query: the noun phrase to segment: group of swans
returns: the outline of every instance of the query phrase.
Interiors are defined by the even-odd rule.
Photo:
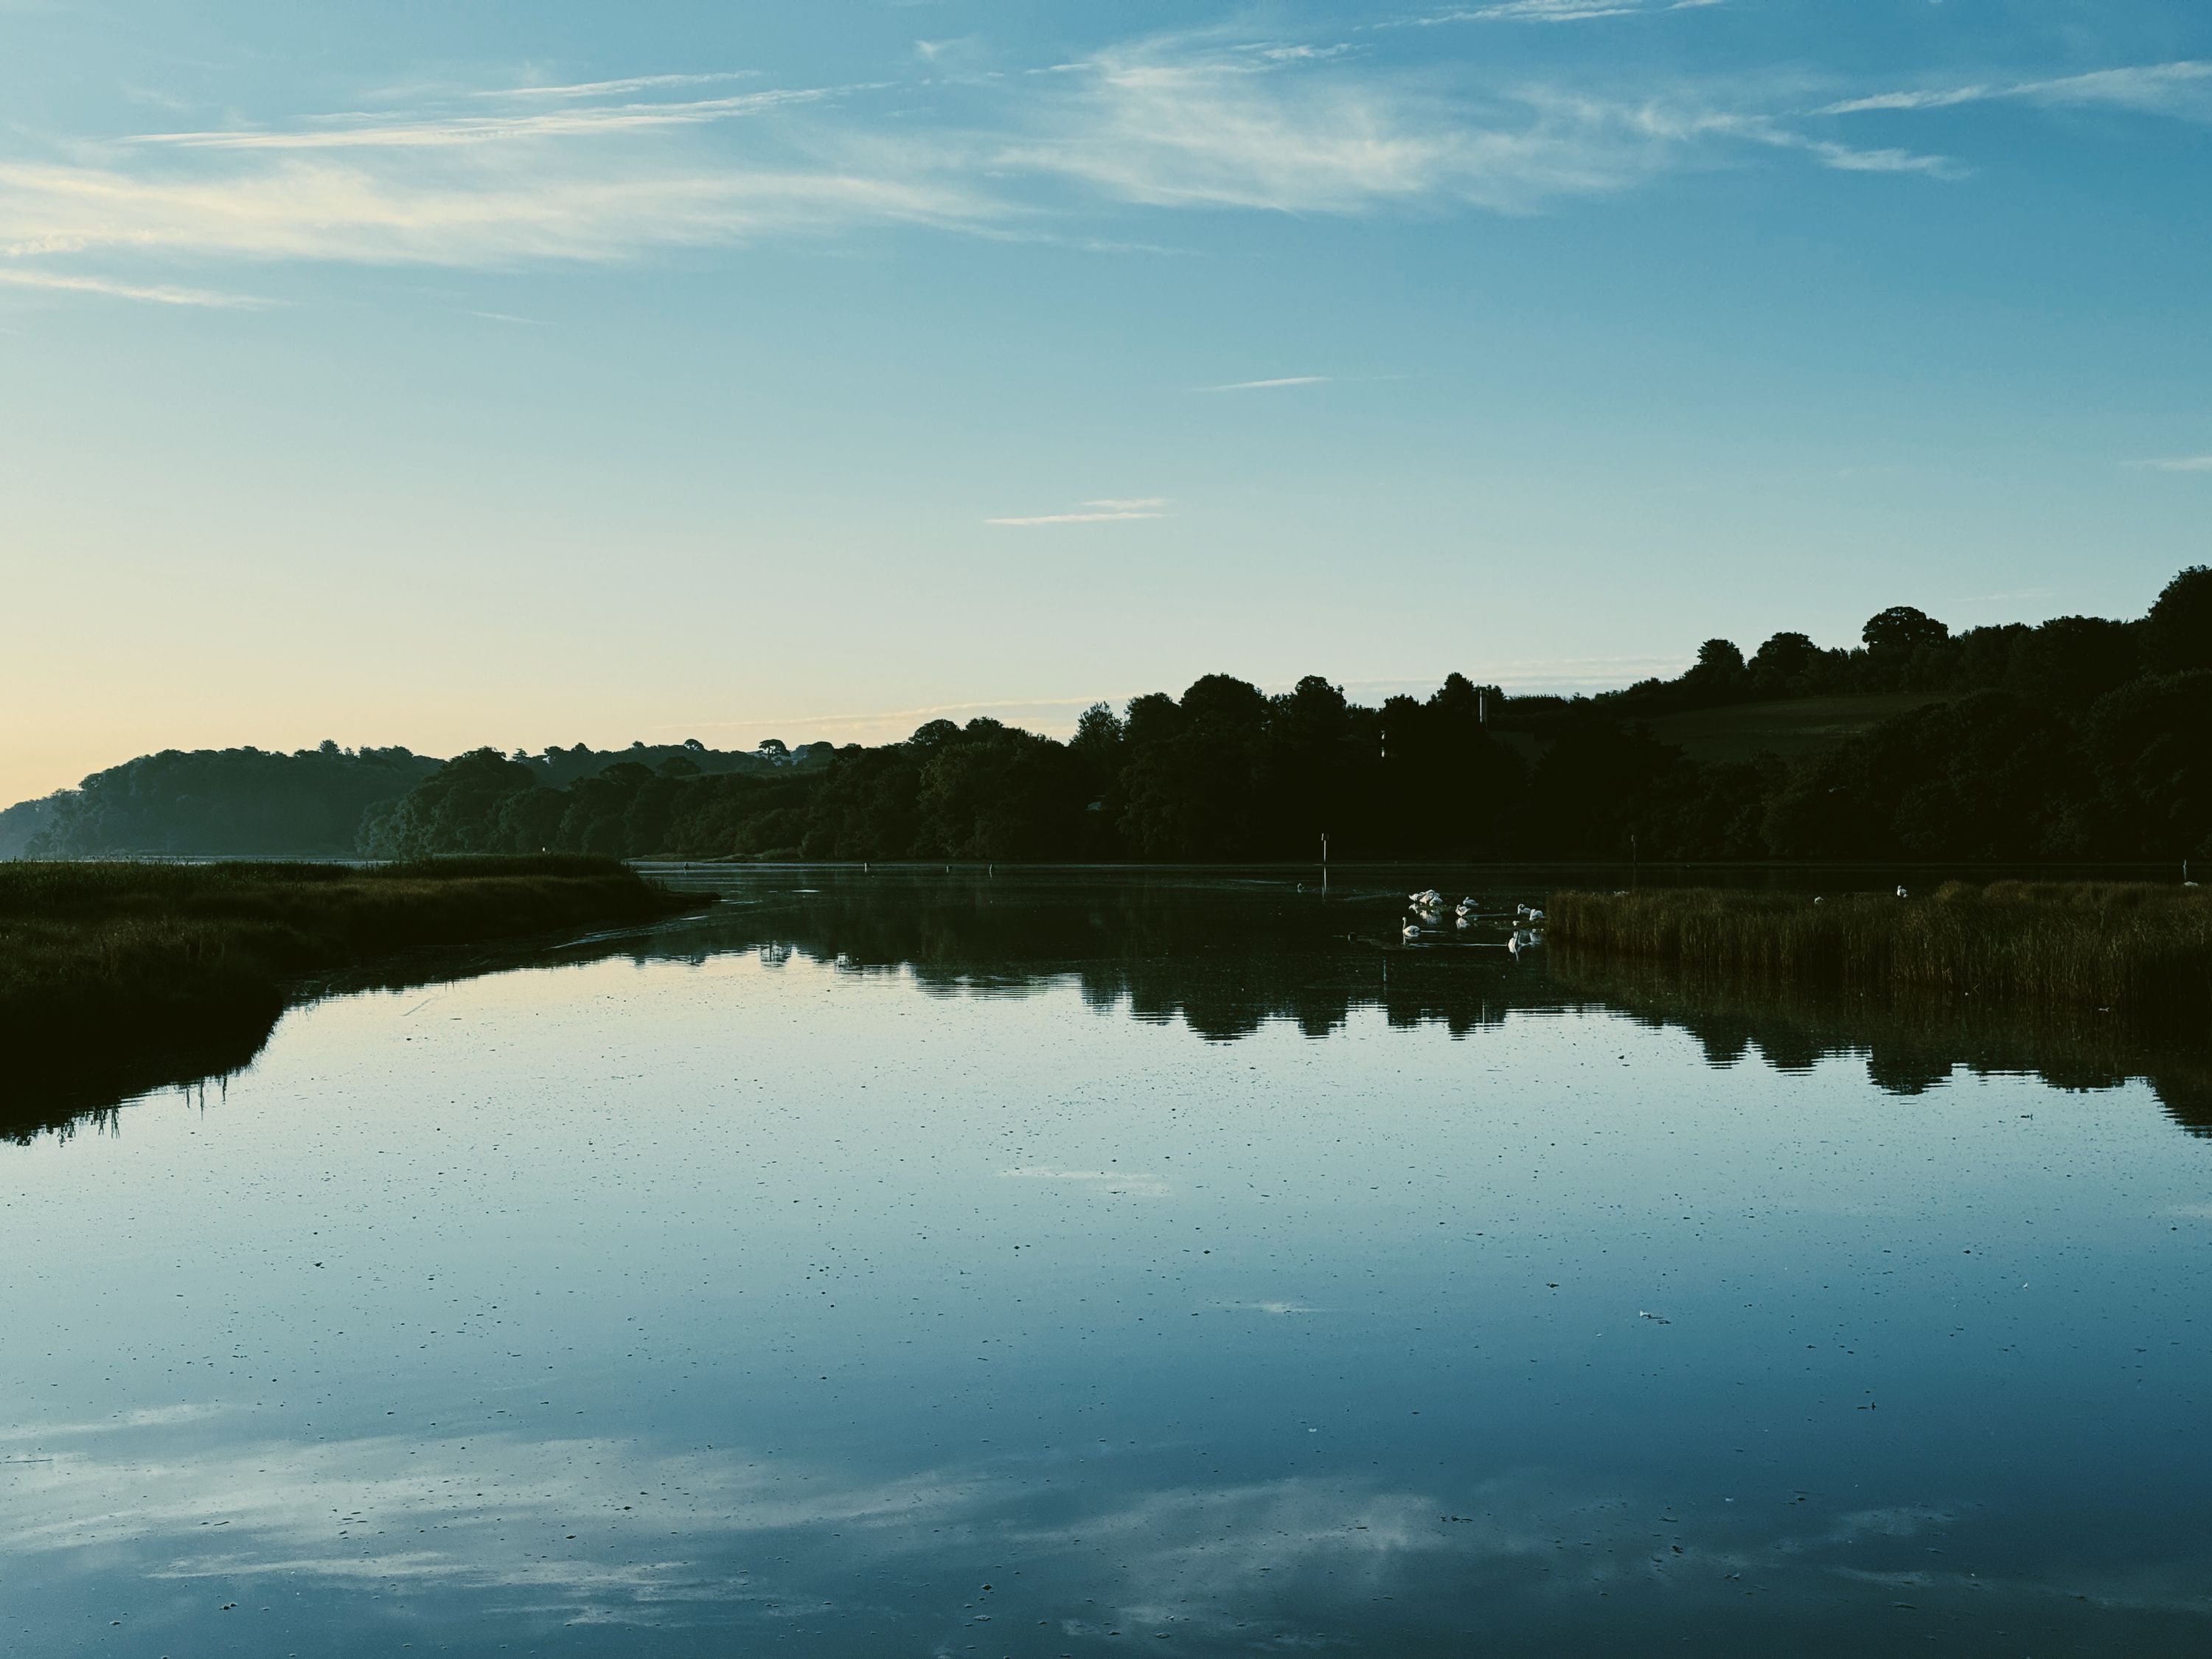
[[[1461,899],[1454,909],[1455,928],[1465,929],[1484,921],[1510,921],[1514,931],[1505,947],[1514,955],[1542,942],[1539,929],[1546,914],[1541,908],[1521,903],[1510,918],[1501,915],[1486,918],[1474,896]],[[1443,896],[1432,888],[1408,895],[1412,914],[1401,927],[1401,936],[1408,941],[1418,940],[1443,929]]]

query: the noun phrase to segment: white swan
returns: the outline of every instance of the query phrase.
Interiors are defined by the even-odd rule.
[[[1422,929],[1416,922],[1409,921],[1403,925],[1401,931],[1402,937],[1407,939],[1416,939],[1421,937]]]

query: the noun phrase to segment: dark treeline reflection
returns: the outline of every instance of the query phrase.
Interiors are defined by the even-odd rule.
[[[1179,1019],[1207,1039],[1234,1042],[1272,1021],[1289,1021],[1316,1038],[1341,1029],[1355,1008],[1381,1008],[1396,1026],[1437,1022],[1460,1034],[1501,1022],[1540,977],[1505,952],[1502,927],[1474,936],[1485,943],[1420,951],[1395,949],[1404,895],[1371,884],[1326,895],[1279,879],[1235,881],[1135,876],[1103,878],[1019,872],[997,877],[857,876],[824,873],[817,890],[750,902],[742,896],[672,939],[691,938],[697,957],[715,950],[765,947],[854,972],[907,971],[924,989],[942,994],[1026,991],[1048,981],[1074,981],[1087,1003],[1158,1023]]]
[[[1757,1060],[1790,1073],[1835,1059],[1863,1060],[1873,1085],[1899,1096],[1920,1095],[1958,1073],[2029,1074],[2066,1090],[2104,1090],[2145,1079],[2176,1121],[2194,1134],[2212,1134],[2212,1041],[2128,1030],[2094,1013],[2030,1017],[1997,1008],[1904,1006],[1698,983],[1680,974],[1580,963],[1546,950],[1509,955],[1502,924],[1434,946],[1399,942],[1403,884],[1339,884],[1329,893],[1277,878],[1029,872],[871,874],[844,870],[714,877],[724,902],[708,913],[637,933],[366,979],[332,989],[397,988],[510,968],[627,957],[642,964],[750,953],[774,964],[804,962],[854,975],[903,975],[933,996],[1013,996],[1070,985],[1101,1015],[1182,1024],[1208,1041],[1235,1042],[1277,1024],[1324,1040],[1370,1011],[1395,1028],[1439,1027],[1462,1036],[1513,1018],[1612,1011],[1652,1028],[1687,1031],[1717,1066]],[[16,1079],[5,1093],[0,1130],[20,1139],[102,1118],[125,1097],[240,1068],[269,1036],[266,1023],[204,1065],[191,1054],[133,1054],[119,1041],[73,1076]],[[1547,884],[1502,886],[1494,873],[1473,890],[1496,910],[1545,899]]]
[[[2192,1135],[2212,1136],[2212,1040],[2124,1027],[2092,1010],[2028,1010],[1911,998],[1887,1003],[1867,998],[1829,996],[1696,981],[1668,969],[1581,960],[1555,951],[1546,963],[1547,982],[1569,1003],[1610,1008],[1653,1029],[1679,1028],[1697,1039],[1711,1065],[1730,1067],[1754,1056],[1779,1072],[1803,1072],[1830,1058],[1864,1058],[1869,1080],[1887,1093],[1922,1095],[1958,1075],[2033,1075],[2054,1088],[2080,1091],[2110,1090],[2138,1078],[2148,1082],[2171,1116]]]
[[[65,1139],[82,1127],[116,1128],[118,1105],[170,1088],[198,1093],[247,1069],[259,1055],[289,1008],[332,996],[369,991],[400,992],[514,969],[606,959],[623,953],[623,936],[611,933],[550,949],[542,944],[516,944],[455,952],[424,952],[317,980],[312,986],[295,987],[292,1001],[214,1002],[188,1020],[144,1026],[116,1025],[74,1047],[41,1044],[33,1050],[15,1049],[0,1069],[0,1139],[25,1145],[50,1132]]]
[[[1279,1022],[1320,1038],[1341,1030],[1357,1011],[1376,1010],[1395,1028],[1437,1024],[1458,1036],[1503,1023],[1510,1014],[1613,1010],[1650,1026],[1686,1030],[1718,1066],[1756,1057],[1781,1072],[1804,1071],[1827,1059],[1864,1059],[1871,1083],[1892,1094],[1920,1095],[1959,1073],[2029,1074],[2062,1090],[2103,1090],[2144,1078],[2179,1124],[2212,1135],[2212,1041],[2129,1030],[2091,1012],[2032,1015],[2017,1010],[1811,996],[1696,982],[1662,969],[1617,969],[1539,950],[1516,959],[1504,950],[1502,925],[1439,945],[1402,946],[1395,937],[1403,895],[1368,883],[1323,893],[1274,879],[1234,882],[1167,878],[1079,881],[1024,873],[998,878],[850,876],[837,872],[807,892],[744,897],[678,934],[699,958],[715,950],[761,949],[859,973],[903,971],[938,994],[1024,992],[1049,981],[1073,981],[1090,1005],[1159,1023],[1178,1019],[1207,1039],[1231,1042]],[[1484,895],[1498,910],[1546,896],[1537,884]]]

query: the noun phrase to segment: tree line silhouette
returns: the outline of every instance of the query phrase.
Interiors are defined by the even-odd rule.
[[[329,740],[289,754],[246,747],[219,750],[163,750],[93,774],[79,787],[0,810],[0,859],[137,855],[352,856],[415,787],[438,772],[447,763],[398,747],[345,749]],[[821,764],[830,746],[792,748],[774,740],[751,751],[714,751],[695,739],[672,744],[633,744],[626,751],[593,750],[582,743],[513,757],[526,776],[550,792],[576,784],[620,763],[663,768],[672,775],[772,775]]]
[[[508,756],[487,747],[439,764],[400,750],[163,753],[94,776],[79,790],[0,814],[0,854],[356,852],[378,857],[554,851],[625,857],[1120,861],[1310,861],[1327,839],[1335,859],[2167,860],[2212,856],[2212,568],[2181,572],[2140,621],[2077,617],[1957,631],[1912,607],[1893,606],[1869,619],[1856,648],[1822,648],[1802,633],[1778,633],[1747,656],[1731,641],[1708,640],[1686,673],[1590,697],[1511,696],[1453,673],[1431,695],[1362,705],[1317,675],[1274,696],[1224,673],[1086,713],[1065,742],[985,719],[928,722],[901,743],[720,754],[697,744]],[[1725,724],[1736,707],[1881,695],[1921,702],[1815,753],[1700,760],[1652,728],[1685,714]]]
[[[1709,641],[1685,675],[1590,698],[1508,697],[1454,673],[1431,696],[1361,706],[1320,676],[1274,696],[1226,674],[1085,713],[1066,743],[988,720],[929,722],[900,744],[838,748],[818,769],[708,777],[622,761],[562,790],[545,790],[526,766],[485,749],[449,763],[368,830],[363,850],[391,856],[540,849],[607,854],[851,860],[1259,861],[1314,859],[1325,835],[1337,858],[2166,860],[2212,855],[2212,568],[2179,574],[2141,622],[2075,617],[1952,632],[1938,620],[1900,605],[1869,620],[1859,648],[1821,650],[1800,634],[1777,634],[1748,659],[1729,641]],[[1786,699],[1902,692],[1935,699],[1808,757],[1701,763],[1655,735],[1648,721],[1686,711]]]

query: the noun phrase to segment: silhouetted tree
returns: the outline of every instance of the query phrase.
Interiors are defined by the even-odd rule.
[[[2149,653],[2153,667],[2167,673],[2212,668],[2212,567],[2199,565],[2185,568],[2162,590],[2147,617]]]
[[[1778,632],[1768,638],[1759,647],[1749,664],[1750,672],[1763,690],[1778,693],[1809,670],[1820,654],[1812,639],[1801,632]]]
[[[1880,656],[1906,657],[1918,648],[1943,645],[1950,638],[1948,626],[1914,607],[1897,605],[1879,612],[1864,624],[1861,638],[1868,651]]]

